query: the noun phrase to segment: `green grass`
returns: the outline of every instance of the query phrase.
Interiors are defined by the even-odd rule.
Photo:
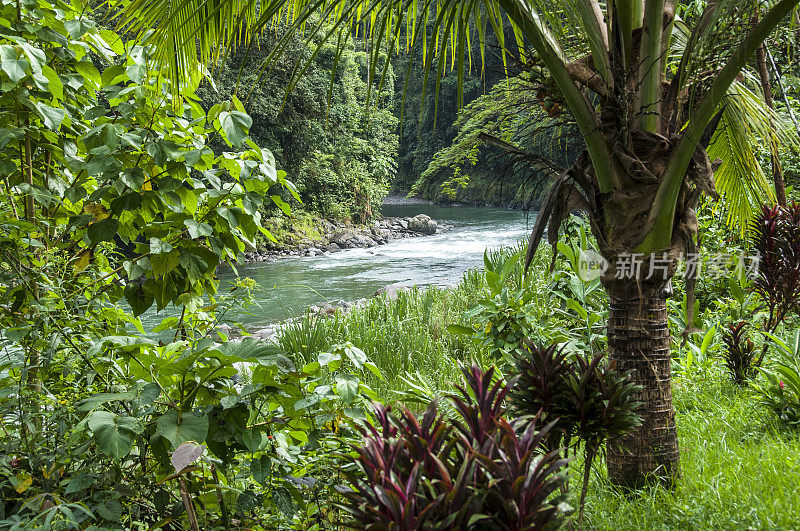
[[[800,440],[798,434],[782,430],[768,411],[757,405],[750,393],[736,388],[720,374],[679,378],[674,380],[674,396],[680,448],[682,475],[673,491],[655,487],[632,496],[619,494],[606,483],[603,463],[598,463],[590,487],[586,506],[587,528],[622,530],[703,529],[800,529]],[[573,479],[578,477],[580,463],[573,463]]]
[[[656,487],[633,494],[619,493],[607,483],[603,459],[597,459],[590,483],[583,529],[621,530],[750,529],[800,529],[800,433],[782,430],[771,412],[757,404],[752,394],[729,383],[721,362],[674,376],[673,389],[681,456],[682,475],[672,491]],[[452,384],[461,381],[456,362],[467,361],[476,354],[473,345],[445,331],[448,324],[461,322],[462,314],[487,292],[482,271],[468,271],[459,285],[448,290],[424,289],[401,293],[396,300],[377,298],[343,316],[297,326],[280,338],[286,350],[295,353],[296,361],[308,361],[333,344],[349,341],[361,348],[384,373],[385,381],[365,377],[384,402],[396,400],[407,385],[401,378],[408,373],[418,372],[431,395],[439,396],[452,390]],[[510,282],[524,284],[540,294],[542,316],[552,312],[545,294],[550,289],[546,274],[534,274],[530,280],[515,274]],[[574,506],[579,495],[582,461],[578,458],[572,462],[570,473]],[[545,271],[549,264],[549,255],[540,252],[533,270]],[[504,252],[491,254],[491,261],[502,261]]]
[[[325,319],[313,318],[305,319],[293,324],[280,333],[278,338],[280,346],[292,355],[297,363],[307,363],[316,359],[317,355],[338,343],[349,341],[364,351],[372,362],[380,368],[385,379],[380,380],[365,371],[363,378],[385,402],[398,399],[395,391],[404,387],[401,377],[418,372],[437,390],[451,390],[451,382],[459,381],[458,361],[469,361],[472,353],[471,345],[446,331],[447,324],[459,322],[462,313],[474,305],[475,295],[465,285],[455,288],[446,289],[428,288],[400,292],[396,299],[378,297],[370,300],[365,307],[352,309],[347,314]]]

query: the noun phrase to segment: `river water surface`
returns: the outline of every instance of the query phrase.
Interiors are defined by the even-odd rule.
[[[367,249],[348,249],[325,256],[283,258],[271,263],[255,262],[237,266],[239,275],[254,279],[260,287],[255,293],[257,305],[249,309],[248,313],[228,316],[251,328],[276,322],[300,314],[310,305],[335,300],[351,301],[371,296],[380,288],[396,283],[407,285],[451,285],[457,283],[467,269],[482,266],[484,249],[514,244],[529,231],[535,219],[535,215],[526,216],[524,212],[498,208],[415,204],[384,204],[381,211],[386,216],[412,216],[423,213],[438,221],[454,225],[453,229],[436,235],[393,240],[387,244]],[[220,291],[225,291],[225,281],[234,279],[234,272],[227,268],[219,273],[222,281]]]

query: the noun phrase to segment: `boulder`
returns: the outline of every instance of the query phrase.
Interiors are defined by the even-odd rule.
[[[372,234],[372,238],[379,243],[385,243],[391,239],[391,233],[389,230],[381,228],[372,228],[371,230]]]
[[[408,223],[408,228],[409,230],[423,234],[431,235],[436,233],[438,225],[436,221],[432,220],[427,214],[420,214],[412,218],[409,218]]]
[[[335,233],[331,242],[336,244],[341,248],[364,248],[377,246],[377,244],[371,237],[357,230],[351,229],[342,229]]]
[[[397,298],[399,292],[404,291],[411,289],[412,288],[401,283],[394,283],[396,284],[391,284],[377,290],[374,294],[375,297],[380,296],[385,294],[389,299],[393,299]]]

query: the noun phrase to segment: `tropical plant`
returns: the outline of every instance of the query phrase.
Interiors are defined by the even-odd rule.
[[[458,388],[460,395],[451,397],[456,414],[452,420],[440,417],[436,401],[429,404],[421,420],[408,410],[402,408],[399,416],[392,415],[390,407],[377,406],[375,415],[378,421],[361,428],[362,442],[354,446],[358,474],[349,475],[353,490],[345,495],[349,502],[342,507],[354,517],[350,527],[357,529],[504,529],[511,530],[557,528],[563,525],[568,508],[557,492],[564,479],[561,470],[568,461],[559,456],[559,450],[543,449],[543,444],[552,425],[542,425],[538,418],[509,421],[504,401],[514,384],[495,379],[494,369],[484,371],[474,366],[461,369],[466,385]]]
[[[544,200],[531,238],[529,262],[548,223],[556,226],[576,208],[587,212],[601,253],[612,267],[602,281],[610,297],[608,356],[620,371],[630,371],[644,402],[642,427],[625,437],[620,449],[608,451],[609,476],[614,483],[641,487],[651,476],[668,482],[679,473],[679,451],[671,395],[669,334],[665,292],[678,256],[695,251],[696,205],[703,192],[715,197],[714,170],[720,168],[720,188],[737,220],[747,219],[755,195],[771,198],[772,194],[747,140],[765,131],[772,141],[771,117],[740,75],[757,49],[800,0],[771,0],[762,16],[753,17],[762,4],[751,0],[712,1],[701,3],[701,16],[681,18],[680,4],[674,0],[637,0],[604,3],[597,0],[502,0],[482,3],[387,0],[366,5],[359,0],[271,2],[217,0],[211,3],[189,0],[176,7],[171,1],[132,0],[123,4],[124,19],[134,30],[149,31],[160,45],[158,57],[186,75],[199,58],[212,59],[224,46],[255,35],[278,17],[290,19],[295,29],[320,27],[334,21],[326,37],[347,43],[354,23],[361,24],[372,49],[370,70],[377,78],[387,71],[377,65],[384,47],[399,47],[403,27],[407,45],[421,45],[427,51],[423,63],[427,73],[434,64],[440,76],[448,60],[461,73],[467,68],[466,44],[474,27],[481,41],[489,23],[504,47],[502,16],[509,20],[517,37],[519,60],[542,68],[542,92],[550,114],[568,112],[580,131],[587,149],[571,167],[558,176]],[[435,20],[433,38],[424,30],[431,17]],[[708,156],[727,155],[719,168]],[[650,275],[647,264],[660,266]],[[525,42],[534,48],[535,54],[527,53]]]
[[[546,441],[549,448],[577,446],[578,441],[583,443],[584,457],[584,470],[580,504],[579,521],[582,517],[590,471],[595,458],[605,443],[614,444],[624,435],[634,430],[641,422],[636,410],[642,404],[633,399],[638,387],[627,380],[629,375],[617,372],[605,362],[603,353],[584,357],[579,354],[570,356],[554,344],[546,347],[527,341],[524,354],[518,357],[516,367],[519,379],[511,395],[514,409],[524,415],[537,415],[546,423],[552,422],[555,426],[549,433]]]
[[[749,337],[747,331],[747,322],[742,321],[738,323],[729,325],[722,338],[725,345],[725,349],[724,354],[726,367],[734,383],[738,385],[743,385],[754,375],[755,369],[755,346],[753,342]]]
[[[786,319],[800,310],[800,203],[794,203],[788,206],[764,206],[759,216],[754,220],[752,246],[758,257],[758,265],[757,274],[753,281],[753,288],[760,298],[768,314],[765,318],[762,327],[765,332],[773,334]],[[766,353],[766,343],[755,365],[760,366]]]
[[[764,377],[764,381],[756,381],[752,385],[759,402],[773,411],[783,423],[795,429],[800,427],[800,330],[796,330],[790,345],[773,335],[770,340],[778,347],[780,355],[774,366],[767,368],[758,368]]]

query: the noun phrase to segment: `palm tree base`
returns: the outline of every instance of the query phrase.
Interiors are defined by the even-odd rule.
[[[658,482],[670,487],[679,474],[679,451],[671,389],[671,369],[670,336],[667,312],[665,282],[648,283],[634,279],[624,280],[604,280],[610,299],[608,331],[609,363],[621,372],[630,372],[630,379],[640,387],[635,398],[642,404],[638,411],[643,423],[639,428],[618,440],[610,442],[607,452],[608,475],[612,484],[631,489],[638,489]]]

